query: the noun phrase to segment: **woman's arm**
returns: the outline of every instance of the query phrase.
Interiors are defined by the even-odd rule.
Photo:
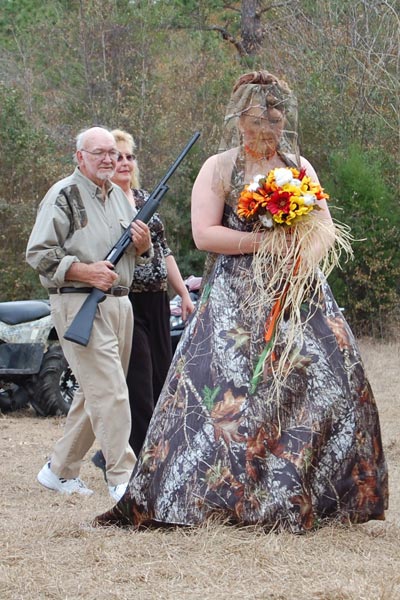
[[[225,161],[225,166],[221,155],[216,155],[209,158],[202,167],[195,181],[192,192],[192,204],[191,215],[193,239],[198,249],[216,253],[232,255],[252,253],[257,250],[262,234],[255,234],[251,232],[243,232],[232,230],[222,225],[222,220],[225,200],[223,186],[223,179],[230,181],[230,173],[232,169],[232,162]]]
[[[185,321],[188,316],[194,311],[194,306],[187,288],[186,287],[174,257],[171,253],[165,258],[168,274],[168,281],[177,294],[181,297],[181,301],[182,319]]]
[[[329,250],[333,245],[335,241],[335,228],[329,209],[328,205],[325,199],[316,201],[320,209],[319,211],[314,211],[314,217],[324,223],[323,235],[316,235],[313,243],[314,249],[314,259],[319,262],[329,251]],[[316,183],[320,183],[316,171],[308,160],[301,156],[301,166],[305,168],[308,176]]]
[[[301,166],[305,169],[307,174],[313,182],[320,184],[319,179],[316,172],[314,168],[308,160],[301,156]],[[318,200],[318,206],[322,209],[316,213],[319,217],[325,219],[329,223],[333,223],[328,206],[326,200]]]

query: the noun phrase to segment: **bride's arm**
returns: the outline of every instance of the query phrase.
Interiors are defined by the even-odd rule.
[[[307,176],[309,176],[312,181],[321,185],[318,178],[317,174],[313,166],[308,160],[301,156],[301,165],[306,171]],[[332,223],[332,219],[330,213],[326,200],[318,200],[317,204],[322,209],[316,213],[321,218],[328,222]]]
[[[242,232],[230,229],[222,225],[222,220],[225,200],[223,186],[223,180],[227,177],[230,181],[229,165],[226,166],[226,175],[222,171],[223,160],[219,154],[209,158],[202,167],[195,181],[192,192],[192,202],[191,215],[193,239],[198,249],[216,253],[232,255],[252,253],[257,250],[262,235],[249,232]]]
[[[325,256],[335,241],[335,228],[326,200],[322,199],[317,201],[317,205],[320,207],[320,211],[313,211],[313,217],[319,220],[323,225],[323,234],[316,235],[313,243],[314,247],[314,258],[318,261]],[[302,156],[301,159],[301,166],[305,169],[308,176],[316,183],[320,183],[316,172],[310,162]]]

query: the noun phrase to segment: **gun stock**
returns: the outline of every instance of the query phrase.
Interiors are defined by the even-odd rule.
[[[64,338],[68,340],[79,344],[83,346],[87,346],[92,330],[98,303],[102,302],[106,297],[105,293],[101,290],[97,288],[93,288],[91,292],[87,297],[65,333]]]
[[[106,296],[104,292],[97,288],[93,288],[63,336],[68,340],[84,346],[88,344],[93,326],[93,322],[95,317],[98,303],[104,300]],[[147,223],[156,211],[163,197],[169,188],[166,184],[169,179],[178,167],[191,148],[200,136],[200,132],[196,132],[152,192],[147,201],[134,217],[132,222],[138,220]],[[130,226],[128,226],[115,245],[104,259],[109,261],[115,266],[121,258],[131,242],[130,231]]]

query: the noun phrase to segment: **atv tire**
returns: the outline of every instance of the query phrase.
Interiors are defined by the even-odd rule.
[[[9,388],[0,390],[0,412],[3,413],[11,412],[19,410],[29,404],[29,397],[27,391],[23,387],[19,387],[15,384],[11,384]]]
[[[61,348],[58,344],[53,344],[44,355],[35,392],[35,397],[31,404],[38,414],[42,416],[63,415],[67,414],[71,405],[76,390],[78,385],[74,376],[69,366]]]

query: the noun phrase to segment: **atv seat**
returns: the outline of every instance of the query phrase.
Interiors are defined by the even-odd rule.
[[[48,301],[44,300],[24,300],[20,301],[0,302],[0,320],[9,325],[16,325],[20,323],[24,323],[42,318],[46,316],[50,315],[50,309]]]

